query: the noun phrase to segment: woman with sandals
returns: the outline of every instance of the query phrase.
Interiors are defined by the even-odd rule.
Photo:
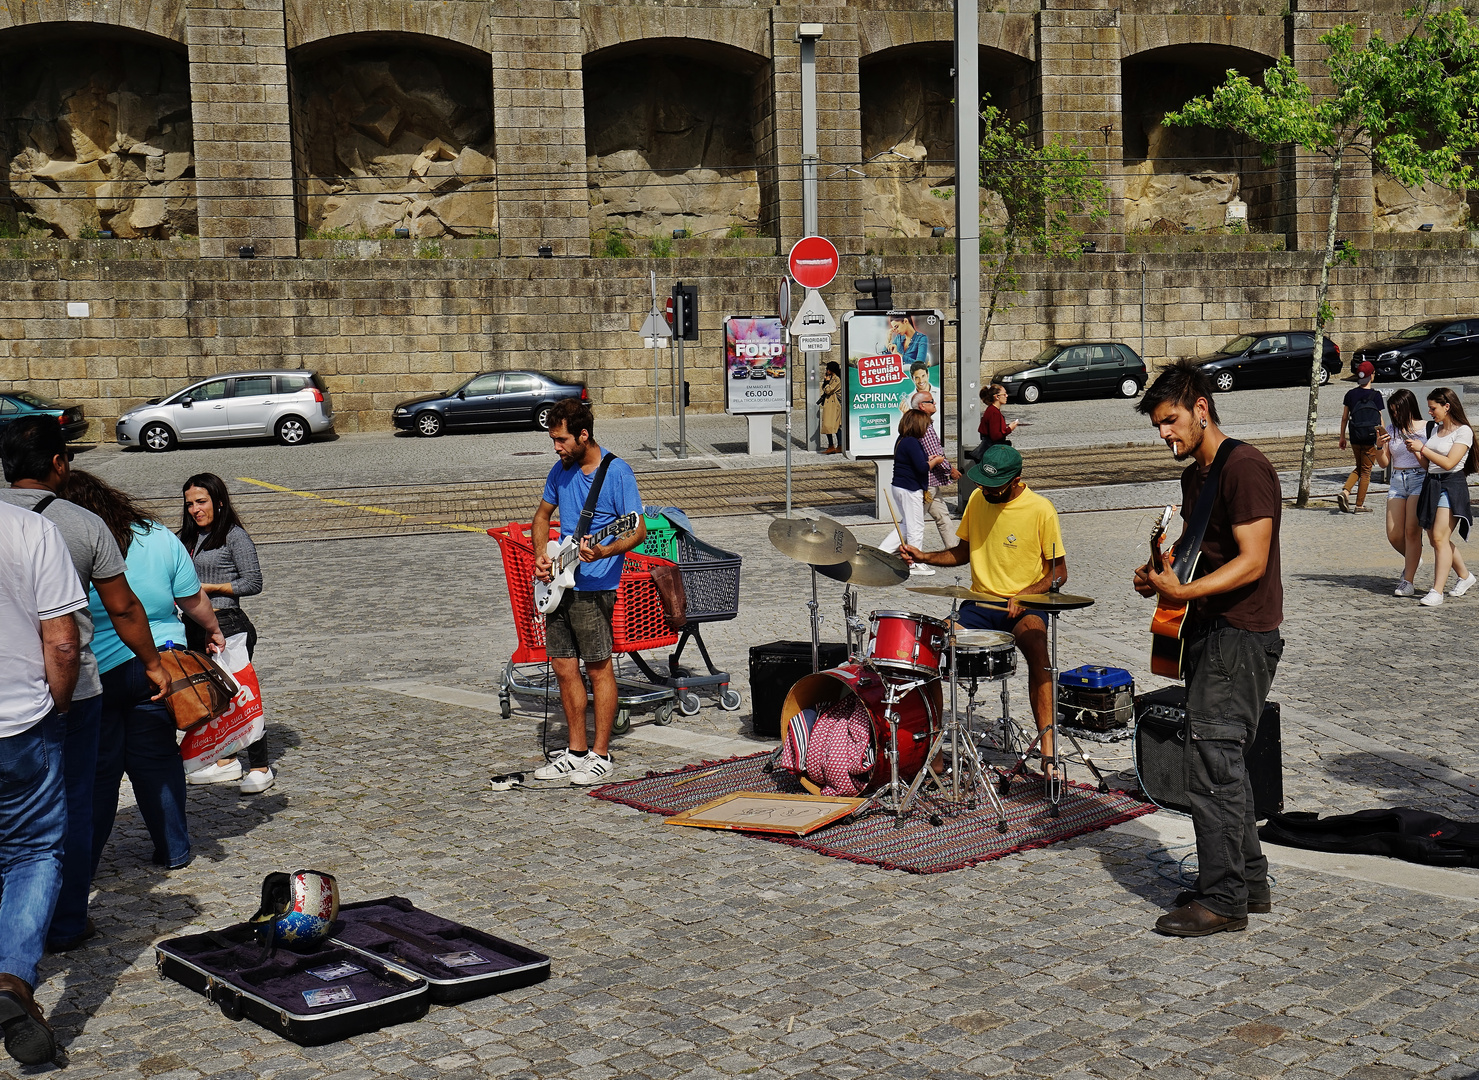
[[[1397,597],[1413,596],[1415,574],[1421,563],[1422,531],[1417,515],[1419,498],[1426,475],[1425,465],[1408,446],[1406,440],[1412,439],[1425,444],[1427,436],[1416,397],[1407,389],[1397,389],[1385,402],[1391,423],[1377,430],[1376,463],[1391,470],[1386,509],[1386,532],[1389,543],[1404,559],[1404,567],[1394,591]]]
[[[1472,518],[1467,477],[1479,469],[1474,452],[1474,434],[1456,394],[1450,388],[1440,387],[1429,393],[1427,401],[1429,413],[1436,423],[1425,442],[1410,436],[1403,439],[1407,449],[1427,467],[1417,511],[1419,523],[1426,529],[1435,554],[1435,575],[1433,587],[1420,601],[1424,606],[1440,606],[1444,601],[1444,588],[1451,567],[1459,578],[1449,595],[1462,596],[1479,581],[1467,568],[1452,539],[1455,523],[1461,536],[1467,539]]]

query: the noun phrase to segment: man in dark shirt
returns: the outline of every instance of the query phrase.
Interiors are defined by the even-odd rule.
[[[1251,744],[1284,645],[1278,630],[1283,618],[1279,539],[1282,498],[1278,474],[1265,456],[1250,445],[1235,443],[1224,460],[1195,578],[1183,584],[1169,564],[1159,573],[1146,564],[1135,572],[1134,587],[1141,595],[1189,605],[1185,652],[1188,738],[1184,741],[1189,797],[1197,843],[1198,873],[1196,889],[1178,895],[1176,909],[1156,921],[1155,930],[1168,935],[1189,937],[1247,929],[1247,913],[1271,910],[1267,865],[1258,840],[1252,793],[1247,780],[1243,752]],[[1136,407],[1152,421],[1178,461],[1192,460],[1182,475],[1182,520],[1189,519],[1218,451],[1229,439],[1220,429],[1210,381],[1196,366],[1179,361],[1160,374]]]
[[[1356,370],[1359,386],[1347,392],[1344,398],[1339,440],[1340,449],[1346,449],[1348,435],[1354,458],[1354,468],[1336,497],[1342,511],[1348,513],[1367,512],[1364,504],[1377,451],[1377,431],[1381,427],[1385,398],[1370,386],[1376,370],[1370,361],[1363,361]],[[1351,505],[1350,496],[1354,488],[1356,496],[1355,505]]]

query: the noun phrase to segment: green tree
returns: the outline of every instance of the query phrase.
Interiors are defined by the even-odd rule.
[[[1323,64],[1332,92],[1318,95],[1286,54],[1264,73],[1261,87],[1232,69],[1209,97],[1198,97],[1164,118],[1168,125],[1226,127],[1264,143],[1267,163],[1278,147],[1293,144],[1314,156],[1328,172],[1330,187],[1327,230],[1315,304],[1316,333],[1297,506],[1307,506],[1312,473],[1324,335],[1333,315],[1328,296],[1331,269],[1341,261],[1354,261],[1355,251],[1336,245],[1343,168],[1347,155],[1363,157],[1404,185],[1413,187],[1427,181],[1450,187],[1468,184],[1472,168],[1461,156],[1479,142],[1474,106],[1479,85],[1479,42],[1462,8],[1443,13],[1411,8],[1403,15],[1413,25],[1405,37],[1390,43],[1377,31],[1358,47],[1356,28],[1341,24],[1318,39],[1327,51]]]

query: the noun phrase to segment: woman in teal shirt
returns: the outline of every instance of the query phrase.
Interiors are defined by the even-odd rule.
[[[185,808],[186,784],[172,718],[144,673],[142,664],[119,638],[94,589],[88,598],[95,628],[93,646],[103,683],[102,717],[93,804],[94,814],[92,865],[95,872],[115,819],[122,776],[128,774],[140,812],[154,845],[153,862],[169,869],[183,868],[192,858]],[[138,507],[128,496],[86,472],[73,469],[62,496],[98,514],[108,526],[124,555],[127,581],[146,611],[156,647],[185,642],[185,629],[176,612],[177,604],[205,629],[215,649],[225,647],[211,605],[198,580],[191,557],[174,534]]]

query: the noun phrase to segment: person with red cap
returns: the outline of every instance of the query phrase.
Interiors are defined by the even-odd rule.
[[[1355,369],[1359,386],[1347,392],[1344,399],[1339,438],[1340,449],[1346,449],[1349,424],[1349,442],[1354,454],[1354,468],[1337,495],[1337,502],[1344,513],[1369,512],[1364,504],[1377,451],[1377,431],[1381,428],[1384,400],[1381,393],[1371,388],[1376,368],[1368,361],[1364,361]],[[1351,490],[1355,489],[1355,505],[1351,504]]]

